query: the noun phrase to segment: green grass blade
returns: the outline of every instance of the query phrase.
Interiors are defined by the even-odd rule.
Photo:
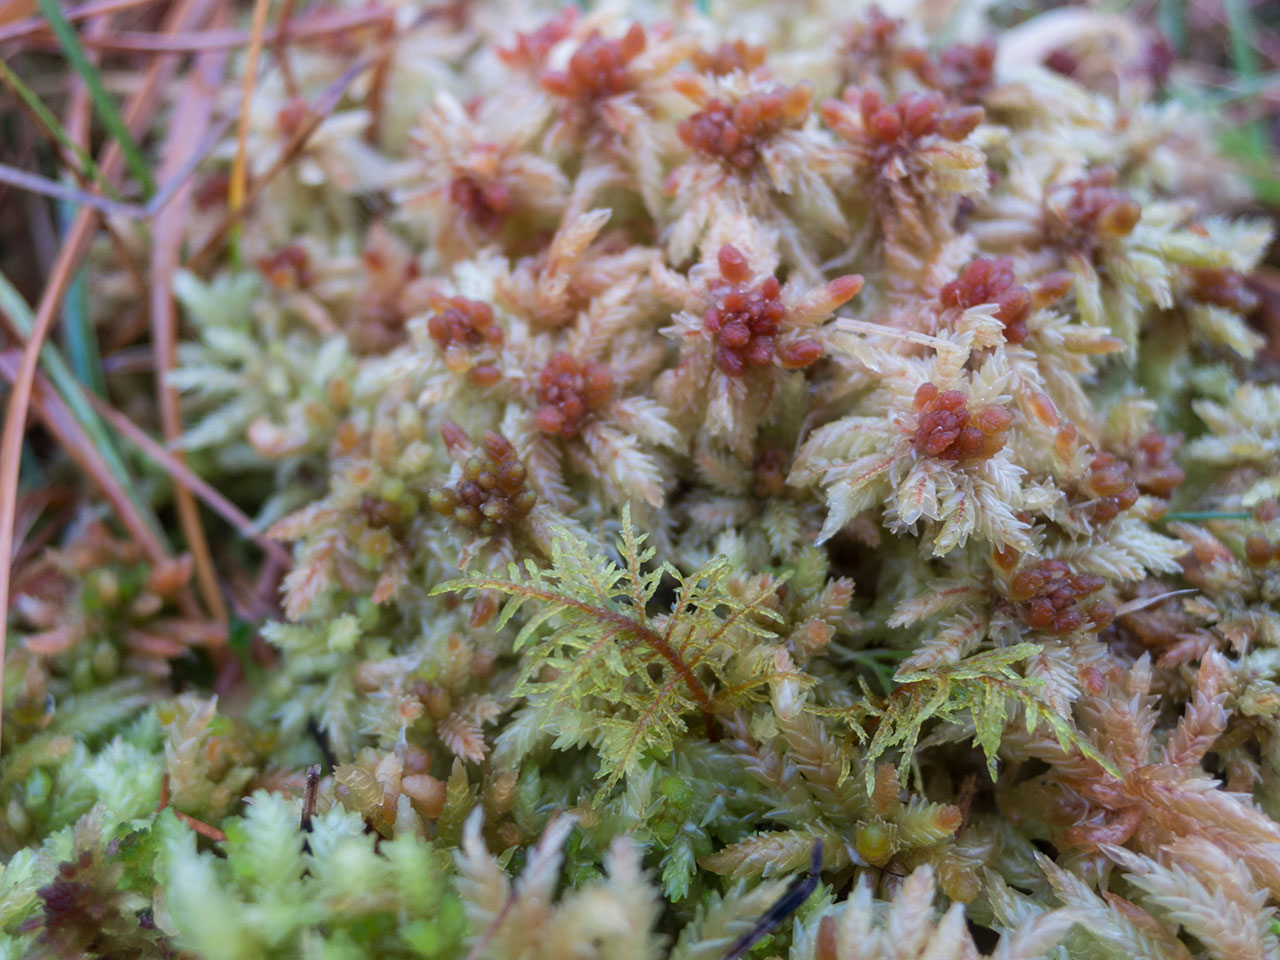
[[[110,198],[120,200],[119,195],[106,180],[93,158],[75,143],[58,119],[29,88],[4,60],[0,58],[0,79],[27,107],[59,144],[74,156],[80,164],[80,174],[85,182],[97,184]]]
[[[79,380],[99,396],[105,396],[105,379],[102,369],[96,334],[90,321],[86,280],[83,269],[75,277],[69,286],[63,307],[63,337],[71,368]]]
[[[113,100],[104,87],[99,73],[85,54],[77,33],[65,16],[57,0],[37,0],[40,7],[71,66],[84,82],[100,121],[119,146],[131,173],[140,183],[147,199],[154,193],[154,181],[141,149],[130,133]]]
[[[1255,75],[1258,70],[1258,58],[1253,44],[1254,30],[1250,13],[1246,0],[1224,0],[1224,11],[1226,15],[1232,59],[1235,69],[1241,76],[1248,77]]]
[[[1159,0],[1157,19],[1161,28],[1178,54],[1185,55],[1187,48],[1187,31],[1184,6],[1185,0]]]
[[[1271,145],[1267,131],[1261,121],[1256,120],[1230,132],[1222,138],[1221,145],[1228,155],[1240,161],[1246,173],[1251,179],[1256,195],[1265,202],[1278,202],[1280,198],[1280,179],[1274,174],[1280,167],[1280,159]],[[1224,8],[1227,18],[1229,43],[1233,65],[1240,79],[1247,82],[1255,78],[1259,71],[1259,60],[1254,45],[1255,29],[1247,0],[1224,0]]]
[[[1190,511],[1165,514],[1160,520],[1165,521],[1196,521],[1219,520],[1246,520],[1251,518],[1252,514],[1245,512]]]
[[[90,316],[85,267],[81,267],[70,284],[63,305],[62,334],[69,362],[78,379],[95,393],[102,397],[106,397],[106,384],[102,367],[97,337]],[[76,209],[72,203],[61,203],[59,207],[62,230],[67,230]]]
[[[83,386],[73,373],[54,344],[46,342],[41,350],[41,362],[46,374],[63,401],[94,444],[107,467],[126,492],[139,514],[156,535],[160,542],[168,547],[170,543],[150,504],[139,497],[137,483],[130,475],[107,427],[87,400]],[[15,328],[26,337],[34,326],[34,318],[26,301],[5,276],[0,273],[0,311],[7,315]]]

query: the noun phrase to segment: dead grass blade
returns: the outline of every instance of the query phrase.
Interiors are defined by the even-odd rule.
[[[61,400],[75,417],[82,431],[92,440],[115,479],[130,495],[139,514],[146,519],[151,530],[162,543],[166,542],[162,527],[148,504],[136,495],[136,487],[122,457],[118,453],[109,433],[87,402],[87,393],[81,381],[76,378],[55,344],[46,342],[41,352],[41,361],[48,379],[58,391]],[[23,341],[29,336],[36,323],[25,301],[4,275],[0,273],[0,313],[7,317],[18,337]]]
[[[151,214],[148,208],[131,203],[113,200],[107,197],[90,193],[67,184],[52,180],[0,163],[0,182],[55,199],[91,209],[101,213],[109,213],[142,220]]]
[[[273,37],[269,37],[267,42],[272,44],[273,53],[281,70],[287,94],[291,99],[299,96],[298,88],[289,52],[290,29],[297,2],[297,0],[283,0],[278,16],[278,23]]]
[[[87,248],[98,220],[96,212],[82,208],[66,235],[42,295],[31,334],[24,348],[14,377],[0,441],[0,674],[3,673],[16,502],[23,440],[39,356],[65,292]],[[174,57],[160,56],[150,64],[140,85],[131,97],[125,112],[125,122],[132,128],[155,115],[159,91],[170,81],[178,66]],[[207,17],[213,0],[178,0],[166,13],[162,31],[169,32],[192,28]],[[111,178],[118,170],[121,155],[113,142],[105,150],[100,166],[106,177]],[[0,675],[0,721],[2,726],[3,687]]]
[[[162,427],[166,440],[173,444],[183,432],[177,392],[168,382],[168,374],[177,363],[177,319],[172,283],[191,202],[192,189],[188,180],[178,187],[171,202],[154,218],[150,265],[150,291],[152,342],[155,359],[155,382]],[[183,88],[161,153],[161,180],[168,180],[185,166],[188,152],[201,140],[211,123],[215,106],[215,98],[227,59],[225,52],[200,55]],[[197,581],[205,606],[217,621],[224,624],[229,616],[217,578],[208,541],[191,487],[175,474],[175,502],[185,539],[194,561]],[[178,453],[177,460],[185,461],[185,454]]]
[[[243,207],[247,172],[247,140],[250,117],[250,100],[256,84],[258,64],[263,46],[267,14],[269,9],[269,0],[255,0],[250,43],[246,63],[236,138],[237,142],[230,178],[228,193],[228,209],[234,215]],[[234,258],[238,245],[233,240],[232,249]]]
[[[279,544],[257,530],[251,518],[210,484],[190,469],[179,455],[167,449],[129,419],[98,397],[90,396],[90,402],[103,419],[158,466],[167,471],[176,483],[188,488],[212,510],[237,530],[242,537],[255,543],[275,562],[287,568],[292,564],[291,554]]]
[[[40,554],[62,526],[58,519],[47,523],[37,531],[36,524],[47,511],[54,510],[61,514],[69,513],[75,498],[73,489],[66,487],[43,487],[36,490],[25,491],[18,499],[15,545],[13,558],[15,585],[19,587],[26,567]]]
[[[151,563],[160,563],[172,558],[138,511],[130,497],[107,466],[98,449],[45,378],[37,373],[32,388],[31,403],[43,422],[76,464],[99,488],[131,536],[136,539]],[[20,355],[17,350],[0,354],[0,375],[11,383],[16,381]]]
[[[321,124],[336,107],[352,83],[390,50],[389,46],[374,55],[363,59],[352,66],[320,93],[308,107],[304,118],[269,168],[249,184],[241,207],[235,210],[229,209],[203,246],[186,260],[187,269],[201,274],[208,266],[246,210],[250,209],[263,189],[295,159]]]
[[[158,0],[95,0],[64,11],[65,18],[72,23],[96,16],[118,12],[154,3]],[[33,16],[0,27],[0,44],[20,39],[47,31],[48,24],[43,16]]]
[[[83,37],[82,42],[86,47],[120,52],[201,52],[239,49],[252,41],[252,32],[241,30],[211,30],[163,37],[151,33],[123,31],[92,38]],[[263,31],[263,43],[278,52],[290,44],[318,39],[338,32],[346,33],[366,27],[389,25],[393,22],[388,11],[373,9],[341,14],[318,15]]]

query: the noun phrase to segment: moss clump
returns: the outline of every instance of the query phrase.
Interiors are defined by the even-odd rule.
[[[246,147],[254,199],[229,246],[223,194],[234,138],[203,159],[178,237],[191,256],[173,282],[184,321],[175,372],[192,464],[292,552],[291,568],[228,536],[190,559],[113,537],[92,496],[76,494],[54,550],[20,553],[15,570],[0,769],[0,949],[13,956],[809,958],[1042,957],[1262,958],[1280,954],[1269,906],[1280,896],[1280,387],[1269,381],[1249,278],[1271,236],[1268,223],[1242,216],[1230,173],[1211,150],[1208,121],[1167,102],[1134,48],[1148,39],[1132,21],[1066,9],[994,32],[978,8],[899,4],[637,3],[590,12],[492,0],[420,11],[298,11],[248,95]],[[88,266],[103,338],[129,318],[129,233]],[[152,401],[118,362],[108,384],[142,418]],[[224,84],[239,92],[246,65],[234,57]],[[222,620],[208,592],[222,592],[235,614]]]

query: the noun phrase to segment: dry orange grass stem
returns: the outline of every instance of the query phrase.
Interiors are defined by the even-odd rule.
[[[181,811],[173,810],[175,816],[198,834],[216,842],[222,842],[227,840],[227,836],[223,831]],[[169,806],[170,792],[170,775],[166,773],[162,775],[161,786],[161,793],[157,808],[157,813],[161,812]]]
[[[173,275],[177,267],[183,227],[192,203],[192,190],[188,182],[178,189],[171,202],[155,216],[150,265],[151,328],[156,372],[155,386],[165,439],[172,444],[180,437],[182,427],[177,392],[168,382],[168,373],[176,366],[178,325],[172,288]],[[213,119],[215,93],[227,60],[224,53],[207,53],[198,57],[183,89],[162,152],[160,179],[165,182],[183,171],[191,152],[205,135]],[[197,582],[207,610],[220,623],[227,623],[228,611],[219,586],[207,538],[191,488],[174,475],[176,505],[182,530],[195,563]],[[174,455],[185,465],[185,454],[180,451]]]
[[[239,210],[244,202],[247,173],[246,147],[249,123],[249,104],[256,83],[258,63],[264,42],[266,20],[269,8],[269,0],[255,0],[254,13],[237,129],[237,146],[232,168],[228,193],[228,206],[233,213]]]
[[[107,17],[154,0],[96,0],[66,11],[72,23],[89,23],[81,40],[91,49],[157,52],[125,106],[124,119],[135,136],[140,137],[180,64],[180,53],[200,51],[162,151],[161,179],[165,184],[153,203],[132,213],[154,217],[154,240],[148,278],[135,277],[149,292],[159,407],[166,440],[172,443],[183,430],[175,392],[164,381],[176,360],[177,323],[171,280],[178,266],[178,236],[192,200],[189,179],[204,152],[214,120],[214,95],[230,49],[250,43],[226,216],[208,246],[220,248],[261,186],[289,165],[350,83],[389,51],[393,42],[387,11],[375,9],[346,14],[325,14],[266,30],[269,0],[256,0],[250,33],[227,29],[227,9],[219,0],[179,0],[169,8],[156,34],[109,32]],[[160,557],[165,549],[148,534],[142,538],[142,522],[125,498],[120,497],[72,418],[60,415],[61,408],[53,391],[37,390],[36,366],[39,354],[95,231],[102,226],[100,204],[81,206],[63,241],[39,302],[32,331],[20,355],[11,356],[4,372],[13,385],[0,439],[0,673],[2,677],[7,614],[16,535],[16,506],[22,446],[28,413],[34,405],[57,438],[117,508],[124,526],[143,542],[149,556]],[[312,105],[308,120],[262,178],[250,184],[247,171],[248,103],[255,85],[263,46],[315,38],[377,23],[385,24],[389,33],[379,55],[356,64]],[[103,417],[173,477],[182,531],[195,561],[200,592],[207,610],[221,622],[228,616],[196,502],[197,497],[265,551],[275,565],[289,564],[287,552],[258,533],[246,515],[186,467],[183,455],[165,449],[111,406],[91,397]],[[26,17],[0,25],[0,43],[33,38],[38,44],[46,39],[47,26],[41,17]],[[106,145],[99,165],[109,180],[119,179],[122,158],[116,143]],[[72,129],[82,135],[88,121],[84,95],[76,90],[69,112]],[[187,265],[197,270],[212,249],[199,250]],[[93,201],[106,201],[100,194],[77,191]]]
[[[10,582],[14,544],[16,504],[22,447],[40,352],[68,288],[98,224],[99,213],[89,209],[80,210],[65,237],[41,297],[30,336],[24,346],[13,381],[0,442],[0,671],[4,662]],[[149,66],[141,84],[131,96],[124,111],[125,122],[136,137],[142,132],[144,121],[154,116],[160,94],[178,66],[174,56],[158,56]],[[209,16],[212,0],[178,0],[166,15],[161,31],[167,33],[194,28]],[[107,179],[119,176],[123,154],[114,142],[107,145],[99,165]],[[3,705],[0,685],[0,710]]]

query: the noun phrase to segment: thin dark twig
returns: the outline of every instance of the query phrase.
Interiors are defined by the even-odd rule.
[[[330,744],[327,733],[322,729],[313,717],[307,721],[307,731],[319,749],[327,766],[332,770],[339,765],[339,761]]]
[[[165,37],[143,32],[122,32],[85,40],[86,47],[123,52],[194,52],[238,49],[250,43],[250,31],[228,29],[205,31]],[[264,31],[264,44],[274,48],[287,44],[319,40],[335,33],[344,33],[367,28],[394,26],[394,20],[389,11],[375,9],[338,16],[318,17],[296,22],[287,30],[278,27]]]
[[[823,846],[821,839],[815,839],[810,868],[806,874],[795,877],[780,898],[760,917],[749,931],[736,941],[725,955],[724,960],[739,960],[760,940],[776,928],[801,906],[812,894],[819,884]]]
[[[198,273],[221,247],[228,234],[254,202],[263,188],[300,153],[311,136],[337,105],[348,88],[362,73],[373,65],[375,57],[366,57],[348,69],[320,93],[308,108],[306,120],[282,147],[275,160],[267,170],[248,184],[242,203],[236,209],[229,209],[204,245],[189,258],[186,264],[188,269]]]
[[[106,213],[112,213],[142,220],[149,215],[148,209],[137,204],[117,201],[95,194],[4,164],[0,162],[0,181],[26,191],[73,203]]]
[[[98,15],[121,11],[156,2],[156,0],[101,0],[65,10],[64,14],[69,21],[74,22]],[[42,16],[35,16],[7,24],[0,31],[0,43],[22,38],[37,33],[48,32],[48,21]]]
[[[300,829],[304,832],[311,832],[313,818],[316,811],[321,768],[319,764],[314,764],[307,770],[305,791],[300,823]]]
[[[279,13],[275,40],[271,44],[275,58],[281,69],[287,95],[293,99],[299,96],[298,85],[293,71],[289,49],[289,41],[291,34],[292,19],[298,0],[285,0]]]
[[[173,475],[174,479],[190,488],[207,506],[235,528],[240,535],[253,541],[272,559],[286,567],[291,566],[292,558],[288,551],[256,530],[252,520],[215,488],[196,474],[177,456],[168,450],[125,416],[97,396],[90,394],[86,397],[97,412],[126,439],[136,447],[150,460]]]
[[[398,35],[381,43],[378,50],[356,62],[318,94],[308,107],[304,120],[286,143],[281,148],[272,164],[260,175],[247,184],[242,203],[234,209],[229,209],[202,247],[189,257],[186,263],[187,269],[197,274],[203,272],[225,241],[227,236],[244,215],[251,209],[261,191],[286,167],[296,158],[322,123],[336,108],[351,85],[361,75],[391,53],[393,43],[426,24],[440,14],[440,9],[432,8],[424,11]]]

